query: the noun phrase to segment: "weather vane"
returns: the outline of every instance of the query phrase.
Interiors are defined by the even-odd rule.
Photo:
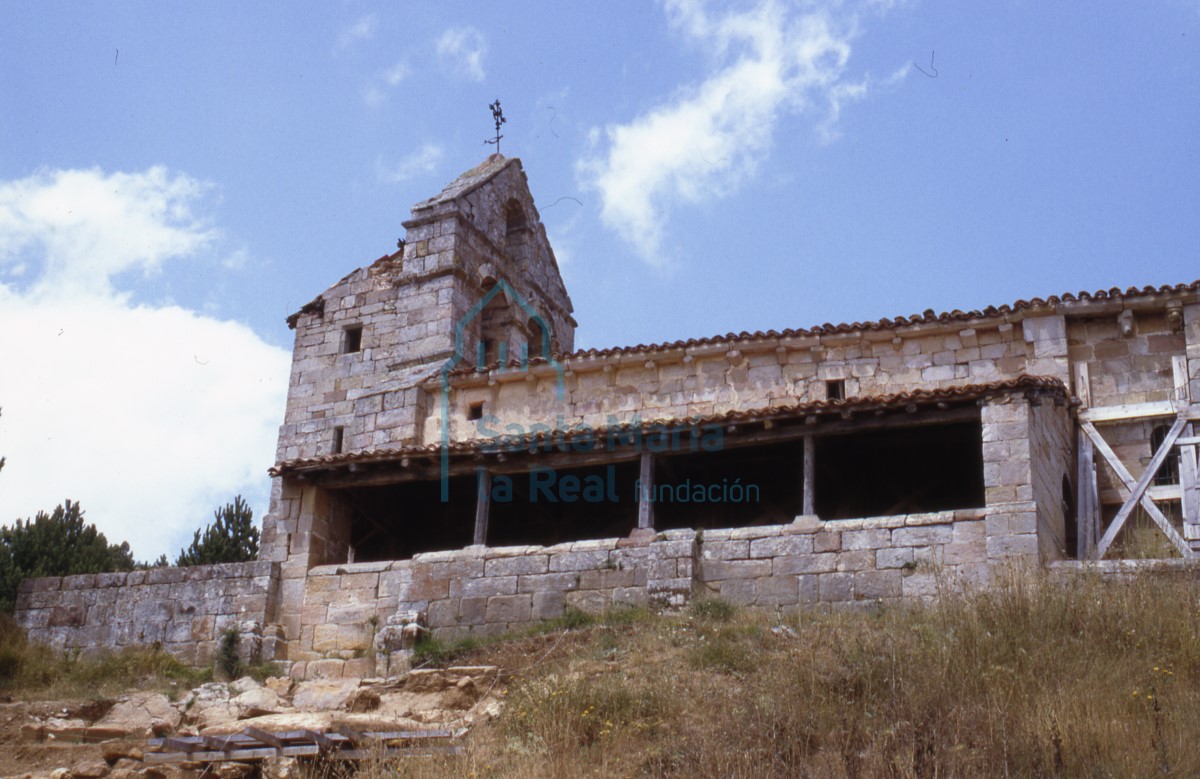
[[[503,136],[500,132],[501,126],[506,123],[506,119],[503,115],[499,98],[494,103],[489,104],[495,124],[495,128],[496,134],[494,139],[485,140],[485,144],[496,145],[496,152],[499,153],[499,144]]]

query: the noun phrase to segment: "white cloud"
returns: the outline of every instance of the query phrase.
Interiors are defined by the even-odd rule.
[[[378,177],[381,181],[394,182],[403,182],[422,174],[433,172],[443,157],[444,151],[440,146],[430,143],[425,143],[418,149],[406,156],[397,164],[388,166],[381,157],[376,159],[376,169]]]
[[[707,0],[665,0],[671,26],[692,43],[711,52],[712,69],[700,83],[683,87],[670,99],[630,121],[592,131],[593,152],[579,163],[578,171],[585,186],[596,189],[602,197],[602,221],[623,235],[648,263],[668,267],[674,261],[666,244],[665,222],[672,207],[728,195],[755,174],[772,147],[776,128],[784,116],[824,103],[827,117],[815,129],[826,141],[836,135],[835,123],[843,105],[866,94],[866,81],[850,85],[843,80],[854,34],[854,18],[835,15],[841,3],[808,4],[801,10],[778,0],[758,0],[746,10],[710,12]]]
[[[447,29],[436,42],[436,52],[447,67],[456,74],[479,82],[484,79],[483,59],[489,49],[483,35],[477,28],[469,27]]]
[[[371,39],[375,34],[378,20],[376,14],[367,14],[345,28],[339,33],[335,46],[335,50],[342,51],[359,42]]]
[[[114,275],[135,269],[150,275],[160,270],[163,261],[197,252],[212,242],[216,235],[192,209],[192,204],[206,193],[207,186],[185,176],[171,177],[165,169],[157,166],[142,173],[105,175],[98,170],[41,171],[28,178],[0,184],[0,263],[20,264],[32,255],[43,259],[42,272],[36,283],[39,291],[56,290],[69,294],[80,293],[112,294],[111,280]]]
[[[383,82],[392,87],[397,86],[411,74],[411,68],[406,61],[402,61],[382,73],[382,78]]]
[[[370,107],[375,108],[383,104],[386,99],[386,93],[378,84],[368,84],[363,91],[363,99],[365,104]]]
[[[390,68],[382,72],[369,84],[365,88],[363,92],[364,102],[371,107],[378,107],[385,102],[388,91],[396,87],[409,77],[412,72],[411,66],[405,61],[401,61]]]
[[[883,80],[882,84],[887,87],[893,86],[902,82],[906,79],[913,69],[912,63],[906,63],[895,70],[887,78]]]
[[[266,343],[244,325],[209,317],[172,305],[136,305],[118,288],[117,275],[129,271],[156,272],[169,262],[195,261],[213,247],[217,232],[196,214],[210,188],[191,178],[154,167],[144,172],[107,174],[97,170],[44,171],[24,180],[0,182],[0,265],[26,265],[26,277],[0,285],[0,406],[0,452],[9,460],[0,475],[0,523],[52,509],[66,498],[81,501],[87,517],[114,542],[129,540],[137,557],[173,556],[198,526],[211,521],[212,510],[240,492],[249,498],[261,518],[270,482],[264,471],[273,460],[275,439],[286,393],[289,354]]]

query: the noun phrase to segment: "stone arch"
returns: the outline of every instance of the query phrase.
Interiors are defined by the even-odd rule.
[[[547,324],[539,314],[529,318],[526,323],[526,333],[527,355],[529,359],[544,357],[549,357]]]
[[[505,227],[506,236],[528,229],[528,219],[525,210],[521,205],[516,198],[511,198],[504,204]]]
[[[480,337],[477,355],[478,365],[487,365],[495,363],[506,364],[513,356],[510,352],[510,338],[514,324],[512,303],[509,299],[506,290],[502,288],[497,289],[498,281],[491,277],[485,277],[481,293],[486,302],[480,313]]]

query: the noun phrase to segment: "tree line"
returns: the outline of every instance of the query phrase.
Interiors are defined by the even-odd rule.
[[[67,500],[49,513],[41,511],[32,519],[18,519],[11,525],[0,525],[0,611],[12,613],[19,584],[24,578],[127,571],[171,565],[165,553],[152,563],[135,561],[128,542],[113,544],[92,524],[86,524],[80,503]],[[214,511],[214,521],[195,531],[192,543],[177,555],[174,564],[179,567],[230,562],[244,562],[257,559],[260,534],[253,522],[253,511],[239,494],[233,501]]]

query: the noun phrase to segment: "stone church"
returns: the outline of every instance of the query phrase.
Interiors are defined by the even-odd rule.
[[[208,663],[223,632],[236,628],[251,656],[287,662],[294,677],[385,674],[393,652],[422,630],[441,635],[502,632],[575,609],[592,611],[713,596],[774,611],[821,603],[880,603],[933,596],[949,587],[985,586],[1001,568],[1120,558],[1150,529],[1169,555],[1190,559],[1200,547],[1200,500],[1196,455],[1200,400],[1200,283],[1034,298],[996,307],[780,331],[732,333],[673,342],[576,351],[573,307],[519,160],[494,155],[412,210],[399,250],[351,272],[288,318],[295,340],[286,413],[271,474],[273,488],[259,562],[29,580],[22,584],[17,615],[33,639],[87,649],[156,642],[195,663]]]

